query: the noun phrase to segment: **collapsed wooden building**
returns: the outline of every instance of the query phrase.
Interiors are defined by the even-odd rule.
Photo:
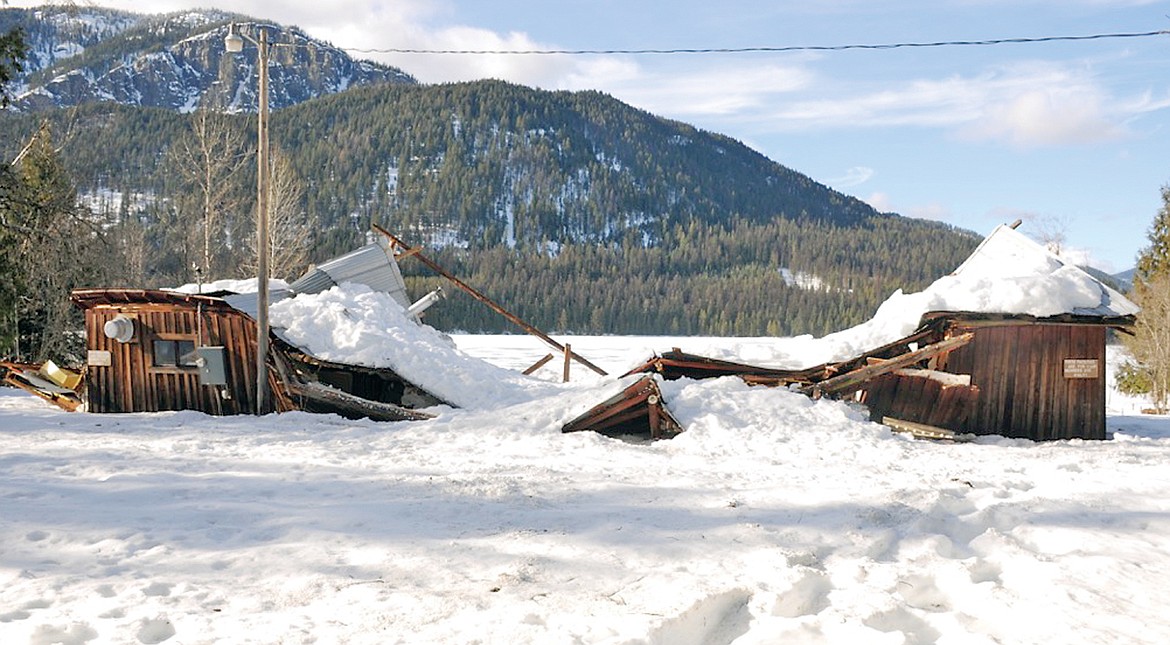
[[[671,438],[684,430],[663,397],[660,380],[735,376],[752,385],[784,387],[812,396],[851,400],[866,405],[873,420],[928,436],[999,435],[1037,440],[1105,438],[1105,345],[1110,330],[1127,330],[1140,310],[1122,295],[1008,227],[998,227],[951,276],[972,276],[992,265],[1017,262],[1049,279],[1028,285],[1033,290],[1076,288],[1080,304],[1055,310],[944,307],[926,310],[909,333],[847,358],[795,369],[715,359],[674,350],[660,354],[628,373],[615,394],[564,424],[562,431],[592,430],[615,435],[641,434],[651,439]],[[70,410],[83,405],[91,412],[137,412],[190,409],[218,415],[256,412],[257,294],[221,291],[207,293],[136,289],[83,289],[73,292],[73,302],[85,312],[87,359],[81,382],[65,388],[61,376],[18,365],[8,366],[8,380]],[[305,410],[389,420],[425,419],[431,416],[419,409],[454,404],[392,369],[331,361],[301,346],[276,327],[269,332],[268,385],[272,396],[263,412]],[[374,243],[315,268],[284,290],[271,291],[270,301],[320,292],[344,282],[357,282],[389,295],[414,320],[435,294],[411,304],[395,259],[403,255],[423,256],[387,233]],[[520,321],[521,327],[563,351],[567,365],[570,357],[603,374],[596,367]],[[995,284],[1007,290],[1019,286],[1011,278]]]
[[[1125,330],[1132,326],[1139,309],[1124,296],[1006,226],[1000,226],[951,275],[959,275],[982,262],[1004,261],[1034,262],[1098,297],[1096,305],[1039,315],[1033,313],[973,311],[926,311],[913,333],[851,358],[800,369],[783,369],[719,360],[673,350],[659,354],[629,373],[657,374],[665,379],[737,376],[750,384],[789,387],[814,397],[848,399],[864,404],[875,421],[926,436],[999,435],[1037,440],[1106,438],[1105,415],[1106,340],[1110,329]],[[610,400],[607,407],[589,410],[565,426],[566,431],[590,427],[607,431],[617,426],[603,412],[617,407],[632,408]]]
[[[106,288],[74,290],[71,300],[84,311],[87,351],[84,384],[85,407],[92,412],[144,412],[170,410],[195,410],[217,415],[243,414],[257,412],[256,324],[257,294],[228,292],[188,293],[178,291]],[[339,363],[317,357],[273,327],[270,331],[271,350],[267,358],[270,397],[261,412],[300,410],[329,412],[387,420],[421,419],[431,416],[416,410],[447,402],[390,369]],[[420,308],[407,301],[405,287],[389,245],[381,240],[314,268],[286,289],[270,291],[269,301],[276,302],[293,295],[318,293],[342,282],[356,282],[387,293],[415,316]]]

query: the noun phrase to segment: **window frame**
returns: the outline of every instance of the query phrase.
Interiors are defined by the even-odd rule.
[[[184,334],[156,333],[151,339],[149,369],[157,372],[190,373],[198,370],[196,351],[197,347],[195,336]],[[174,362],[159,364],[159,344],[170,344]]]

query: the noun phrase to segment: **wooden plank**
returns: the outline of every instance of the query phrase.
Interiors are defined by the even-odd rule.
[[[1042,363],[1043,347],[1042,337],[1037,337],[1036,327],[1018,326],[1011,328],[1004,338],[1017,349],[1012,354],[1015,358],[1014,365],[1004,366],[1013,375],[1012,394],[1013,407],[1010,411],[1010,423],[1012,428],[1027,436],[1032,436],[1036,433],[1037,425],[1032,418],[1036,402],[1033,393],[1035,385],[1036,369]]]
[[[292,394],[300,396],[345,416],[367,417],[379,421],[404,421],[432,419],[434,415],[419,411],[406,409],[396,405],[361,398],[317,382],[304,382],[291,381],[285,384]]]
[[[949,351],[969,343],[975,336],[971,333],[966,333],[887,360],[881,364],[862,367],[829,379],[802,387],[801,391],[814,396],[825,394],[838,394],[858,389],[861,384],[878,376],[915,363],[945,351]]]
[[[1050,365],[1048,374],[1053,392],[1053,406],[1051,419],[1046,425],[1042,436],[1046,438],[1058,438],[1066,435],[1068,426],[1074,422],[1073,415],[1073,393],[1062,374],[1062,366]],[[1064,326],[1054,330],[1053,358],[1068,356],[1072,350],[1072,331],[1070,327]]]
[[[889,427],[894,431],[908,433],[917,438],[965,442],[969,439],[950,430],[926,424],[908,421],[890,417],[883,417],[881,423]]]
[[[534,373],[546,364],[554,359],[554,354],[549,353],[522,372],[525,375],[530,375]]]

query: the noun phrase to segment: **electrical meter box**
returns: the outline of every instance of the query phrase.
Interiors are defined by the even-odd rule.
[[[200,384],[205,385],[226,385],[226,359],[225,348],[221,346],[203,346],[196,349],[197,357],[196,362],[199,370]]]

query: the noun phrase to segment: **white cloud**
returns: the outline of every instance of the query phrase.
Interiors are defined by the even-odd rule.
[[[231,10],[296,25],[357,55],[400,67],[425,83],[493,78],[549,89],[598,89],[653,113],[698,123],[702,127],[752,137],[772,133],[907,127],[939,129],[965,140],[1029,147],[1092,143],[1125,137],[1137,116],[1170,108],[1170,93],[1136,89],[1130,96],[1105,88],[1107,77],[1094,75],[1107,61],[1021,62],[935,78],[899,79],[883,75],[881,80],[854,69],[829,69],[840,58],[824,55],[672,57],[533,55],[445,55],[384,53],[376,50],[399,49],[522,50],[558,48],[558,43],[542,42],[522,31],[502,32],[467,24],[472,14],[461,14],[455,0],[283,0],[236,0]],[[148,11],[167,12],[209,4],[204,0],[154,0]],[[99,0],[101,5],[142,12],[141,0]],[[42,0],[12,0],[11,7],[37,4]]]
[[[937,202],[933,202],[928,204],[913,206],[900,214],[910,217],[937,221],[954,223],[954,213],[946,206]]]
[[[827,184],[839,190],[857,186],[865,183],[873,176],[875,172],[872,168],[861,166],[856,166],[848,168],[843,176],[826,180]]]
[[[1090,143],[1113,140],[1123,137],[1126,130],[1118,123],[1122,119],[1104,109],[1101,94],[1092,88],[1062,88],[1051,86],[1022,92],[1003,101],[985,106],[980,117],[962,129],[962,137],[978,140],[997,140],[1021,147]]]
[[[1088,70],[1070,65],[1044,62],[1030,62],[995,68],[973,76],[955,75],[940,79],[916,79],[873,92],[851,95],[851,87],[826,88],[819,97],[792,102],[759,113],[758,120],[777,131],[801,131],[810,128],[829,129],[908,126],[946,129],[967,140],[1004,142],[1022,147],[1092,143],[1123,138],[1127,133],[1125,122],[1137,114],[1170,107],[1170,96],[1156,98],[1148,93],[1130,98],[1111,96]]]
[[[895,212],[895,208],[893,202],[888,194],[880,192],[875,192],[863,200],[870,205],[876,210],[880,212]]]
[[[625,101],[652,112],[676,117],[701,116],[716,116],[729,117],[761,111],[777,100],[777,96],[806,89],[812,84],[813,74],[800,66],[763,62],[741,63],[708,65],[700,68],[690,67],[681,70],[648,71],[640,67],[630,68],[631,73],[619,78],[598,75],[577,78],[575,89],[590,87],[605,90]]]

